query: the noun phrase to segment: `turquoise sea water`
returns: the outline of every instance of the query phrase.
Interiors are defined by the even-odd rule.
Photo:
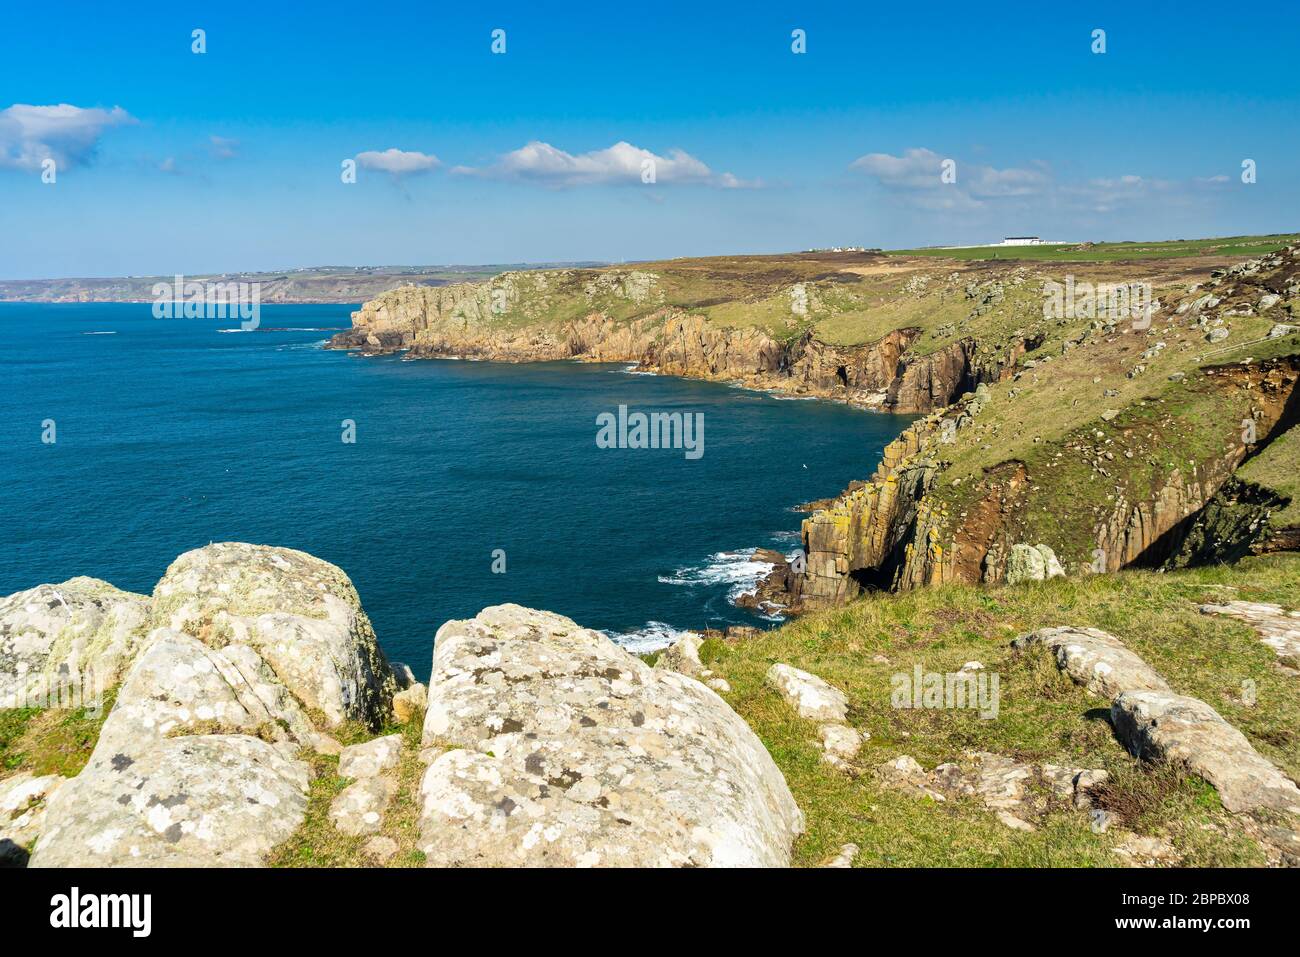
[[[238,321],[154,320],[149,304],[0,305],[4,388],[0,406],[0,594],[87,574],[147,594],[175,555],[211,541],[237,540],[299,548],[337,564],[351,576],[387,653],[427,676],[434,632],[441,623],[505,601],[554,610],[641,649],[662,641],[675,629],[766,621],[731,602],[763,569],[746,560],[754,547],[797,548],[798,502],[833,494],[874,469],[882,447],[910,421],[816,401],[792,401],[712,383],[628,373],[622,366],[558,363],[518,365],[355,356],[320,348],[331,332],[348,326],[352,305],[263,306],[259,331],[238,332]],[[704,455],[691,461],[681,449],[609,449],[596,446],[597,416],[624,404],[631,410],[703,413]],[[344,419],[355,422],[355,443],[344,443]],[[497,549],[504,551],[505,573],[492,571]]]

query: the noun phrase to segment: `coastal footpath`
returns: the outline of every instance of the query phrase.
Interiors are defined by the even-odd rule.
[[[634,657],[602,635],[554,613],[501,604],[437,630],[428,684],[384,656],[355,590],[342,569],[290,548],[221,542],[180,555],[147,597],[87,577],[35,587],[0,600],[0,861],[9,866],[830,866],[1136,866],[1300,864],[1300,610],[1300,555],[1249,556],[1239,564],[1161,574],[1143,571],[992,586],[952,585],[863,598],[838,611],[810,614],[774,631],[729,638],[691,634],[660,654]],[[970,690],[969,699],[945,700],[954,683]]]
[[[924,414],[885,451],[874,476],[852,482],[839,498],[812,504],[802,530],[804,562],[778,566],[760,588],[758,600],[790,611],[838,605],[868,590],[902,590],[943,582],[985,582],[1104,573],[1130,567],[1174,568],[1225,561],[1300,545],[1300,495],[1294,466],[1300,441],[1300,264],[1294,244],[1260,257],[1175,256],[1114,262],[985,261],[863,254],[819,254],[668,261],[639,267],[506,273],[483,282],[391,291],[365,304],[330,345],[367,354],[402,352],[406,357],[531,361],[564,359],[634,363],[640,370],[730,382],[789,395],[820,397],[891,412]],[[1142,299],[1142,311],[1112,307]]]

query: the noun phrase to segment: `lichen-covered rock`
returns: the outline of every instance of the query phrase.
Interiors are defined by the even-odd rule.
[[[783,866],[789,864],[792,841],[804,821],[775,763],[743,720],[703,684],[666,669],[654,669],[614,645],[607,637],[554,614],[505,605],[486,609],[473,620],[448,622],[437,633],[424,734],[427,748],[453,748],[433,759],[422,781],[421,847],[429,865],[604,866]]]
[[[927,773],[912,756],[904,755],[877,767],[877,774],[882,784],[896,790],[941,801],[960,798],[976,800],[995,813],[1001,823],[1013,829],[1031,831],[1035,829],[1025,818],[1039,818],[1049,809],[1048,797],[1035,785],[1041,781],[1053,797],[1084,811],[1091,806],[1089,790],[1109,778],[1106,770],[1073,768],[1046,764],[1023,763],[1007,756],[988,752],[970,750],[962,753],[957,761],[942,763]]]
[[[113,708],[101,730],[96,752],[138,755],[161,737],[189,732],[245,733],[273,741],[293,740],[313,745],[318,736],[301,708],[255,651],[247,645],[233,644],[215,650],[194,638],[168,629],[157,629],[151,636],[151,644],[127,675]]]
[[[1114,853],[1122,858],[1131,867],[1152,867],[1177,865],[1181,860],[1181,855],[1165,838],[1154,836],[1129,835],[1114,847]]]
[[[1119,695],[1111,706],[1111,720],[1118,738],[1137,756],[1181,764],[1213,785],[1227,810],[1237,813],[1266,808],[1300,815],[1300,788],[1253,748],[1248,739],[1202,700],[1165,691],[1127,691]]]
[[[56,775],[36,776],[25,773],[0,781],[0,867],[25,867],[28,857],[27,847],[39,836],[44,826],[46,803],[69,779]]]
[[[781,694],[800,716],[814,721],[845,723],[848,701],[845,694],[815,675],[783,663],[772,664],[766,675],[765,682]]]
[[[846,725],[829,723],[821,726],[819,730],[823,761],[838,769],[847,770],[861,748],[864,738],[860,732]]]
[[[245,735],[209,735],[162,739],[138,756],[97,754],[79,776],[62,786],[47,802],[45,825],[29,863],[35,867],[210,866],[258,866],[273,847],[289,837],[303,820],[307,806],[308,768],[304,763],[290,759],[266,742]]]
[[[356,779],[373,777],[397,765],[403,749],[403,740],[400,735],[394,734],[344,748],[339,757],[338,772],[341,777]]]
[[[364,777],[354,782],[337,795],[331,803],[329,816],[335,827],[344,833],[355,836],[376,833],[382,826],[384,814],[397,792],[396,782],[387,776]]]
[[[149,598],[120,590],[105,581],[79,576],[59,584],[46,584],[0,599],[0,707],[20,707],[24,701],[46,701],[62,682],[78,682],[81,687],[102,690],[117,684],[146,639]]]
[[[377,728],[390,712],[396,682],[350,580],[339,568],[298,550],[237,543],[220,543],[187,552],[176,558],[154,590],[152,623],[191,635],[209,646],[219,648],[232,643],[249,645],[269,664],[278,678],[307,708],[319,710],[331,726],[351,718]]]
[[[1065,573],[1053,549],[1046,545],[1015,544],[1011,548],[1007,558],[1006,575],[1006,583],[1013,584],[1028,581],[1040,581],[1055,577],[1064,576]]]
[[[701,678],[701,674],[705,669],[699,655],[699,650],[703,642],[701,637],[692,633],[687,633],[675,643],[663,649],[655,662],[655,667],[669,669],[694,678]]]
[[[1131,651],[1116,637],[1098,629],[1067,627],[1041,629],[1018,637],[1011,644],[1018,649],[1040,644],[1052,650],[1058,666],[1077,683],[1096,693],[1109,699],[1126,690],[1170,691],[1166,681],[1140,657]]]
[[[398,853],[399,847],[396,841],[386,836],[377,835],[368,839],[362,847],[362,853],[371,860],[380,865],[385,864]]]
[[[838,869],[847,869],[852,867],[854,859],[856,858],[860,850],[858,845],[853,843],[847,843],[842,845],[837,855],[823,866],[827,868]]]

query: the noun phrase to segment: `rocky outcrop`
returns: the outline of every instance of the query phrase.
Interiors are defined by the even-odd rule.
[[[1084,769],[1048,764],[1028,764],[1003,755],[979,751],[966,751],[957,761],[940,764],[928,772],[911,756],[903,755],[879,766],[876,775],[883,785],[892,789],[941,802],[961,798],[977,800],[986,808],[995,812],[1000,822],[1014,830],[1031,831],[1036,829],[1034,821],[1050,809],[1052,799],[1078,810],[1089,810],[1092,806],[1091,789],[1103,784],[1110,776],[1104,769]]]
[[[44,584],[0,599],[0,708],[39,705],[71,693],[85,696],[86,703],[97,694],[117,684],[146,640],[149,598],[126,592],[98,579],[78,577],[59,584]]]
[[[395,776],[389,772],[396,768],[404,748],[401,735],[390,735],[342,749],[339,756],[338,773],[340,777],[354,779],[351,783],[331,801],[330,820],[339,831],[353,836],[376,833],[381,829],[385,812],[398,792],[398,784]]]
[[[112,761],[119,755],[139,755],[167,736],[210,730],[246,734],[271,740],[313,745],[318,736],[300,705],[263,659],[248,645],[232,644],[216,650],[185,634],[161,628],[150,634],[150,646],[129,673],[118,694],[116,703],[101,729],[95,756]]]
[[[28,866],[36,867],[259,866],[271,849],[289,837],[303,820],[307,805],[308,767],[265,742],[247,735],[202,735],[161,739],[135,756],[113,756],[92,764],[56,792],[47,803],[45,826]]]
[[[937,461],[921,454],[926,440],[939,429],[937,416],[914,424],[886,447],[872,480],[847,492],[828,506],[803,521],[802,534],[806,558],[803,576],[789,576],[789,604],[794,607],[816,608],[839,604],[859,594],[865,586],[891,588],[903,564],[924,497],[931,489],[940,465]]]
[[[384,815],[398,790],[397,782],[389,776],[365,777],[352,783],[336,796],[331,803],[329,817],[334,826],[343,833],[354,836],[376,833],[382,828]]]
[[[1052,652],[1058,668],[1093,693],[1108,698],[1113,698],[1125,690],[1148,690],[1166,692],[1171,691],[1164,679],[1139,656],[1130,650],[1116,637],[1097,629],[1066,626],[1042,629],[1018,637],[1012,643],[1013,647],[1024,650],[1039,644]]]
[[[388,714],[397,684],[349,578],[337,567],[298,550],[222,542],[183,554],[171,564],[155,589],[151,617],[155,627],[165,627],[194,636],[209,646],[245,645],[268,663],[281,682],[307,708],[321,712],[330,726],[351,718],[377,728]]]
[[[1013,645],[1019,648],[1040,644],[1053,650],[1059,668],[1090,691],[1111,699],[1110,718],[1117,738],[1137,757],[1178,764],[1215,786],[1225,807],[1235,813],[1274,810],[1300,815],[1300,788],[1253,747],[1248,739],[1202,700],[1175,693],[1160,675],[1114,636],[1096,629],[1066,628],[1043,629],[1017,638]]]
[[[1066,570],[1049,544],[1025,544],[1019,535],[1027,514],[1040,505],[1043,489],[1024,463],[1012,459],[982,471],[980,497],[952,510],[942,489],[947,441],[976,422],[981,403],[978,390],[944,411],[915,422],[888,446],[873,479],[853,486],[804,520],[802,533],[806,562],[803,575],[785,573],[781,589],[768,588],[767,598],[796,610],[841,604],[867,589],[901,590],[946,582],[1011,582],[1055,577]],[[1269,532],[1268,513],[1280,501],[1265,490],[1261,495],[1232,494],[1233,474],[1246,459],[1292,425],[1300,413],[1300,358],[1293,357],[1205,370],[1211,386],[1245,398],[1258,442],[1252,449],[1233,430],[1223,452],[1169,471],[1140,496],[1114,484],[1105,511],[1095,518],[1095,543],[1083,572],[1116,570],[1133,565],[1157,567],[1230,560],[1260,549],[1260,538]],[[1272,547],[1286,547],[1286,536],[1273,533]],[[1069,497],[1072,491],[1058,488],[1057,493]],[[1065,447],[1078,450],[1072,439]]]
[[[1053,549],[1045,544],[1032,545],[1019,543],[1012,546],[1007,561],[1005,576],[1006,584],[1015,584],[1026,581],[1041,581],[1056,577],[1064,576],[1064,571]]]
[[[403,738],[395,734],[378,738],[343,749],[339,756],[338,772],[341,777],[358,779],[376,776],[395,767],[400,759],[403,749]]]
[[[1112,703],[1111,720],[1117,736],[1136,756],[1182,764],[1214,786],[1226,808],[1235,813],[1269,809],[1300,815],[1300,788],[1253,748],[1248,739],[1202,700],[1165,691],[1123,691]]]
[[[701,681],[703,673],[706,669],[699,656],[699,650],[703,642],[702,638],[696,634],[688,633],[660,652],[655,662],[655,668],[665,668]]]
[[[791,842],[804,823],[780,772],[753,732],[717,695],[698,682],[667,669],[654,669],[614,645],[608,638],[557,615],[506,605],[487,609],[471,620],[446,623],[436,637],[423,744],[436,753],[422,780],[421,848],[429,865],[598,866],[781,866],[789,863]]]
[[[783,663],[775,663],[767,672],[765,683],[779,693],[782,697],[802,718],[822,722],[843,722],[847,715],[848,700],[844,693],[813,674]]]
[[[158,626],[138,645],[144,648],[126,675],[85,769],[47,801],[42,831],[31,860],[31,866],[254,866],[299,826],[306,813],[308,766],[297,757],[301,748],[338,749],[315,724],[334,725],[346,719],[377,724],[388,716],[395,682],[349,580],[339,569],[302,552],[226,542],[189,552],[176,559],[156,588],[147,619]],[[383,751],[390,739],[379,739],[365,753]]]
[[[39,835],[44,828],[46,804],[69,779],[56,775],[35,776],[28,773],[22,773],[0,781],[0,868],[26,866],[29,856],[27,848]]]
[[[818,722],[818,744],[824,762],[839,770],[853,773],[853,763],[868,735],[846,724],[848,713],[848,699],[846,694],[815,675],[784,663],[774,663],[766,674],[765,683],[780,694],[785,701],[801,718]]]

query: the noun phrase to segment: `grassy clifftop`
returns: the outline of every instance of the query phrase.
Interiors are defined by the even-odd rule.
[[[901,594],[868,596],[839,609],[817,612],[750,640],[707,642],[700,656],[734,688],[726,697],[758,732],[782,769],[810,825],[796,852],[806,866],[824,862],[850,841],[861,847],[858,866],[1113,866],[1130,862],[1114,852],[1123,830],[1172,844],[1183,865],[1260,865],[1266,856],[1258,843],[1221,807],[1216,791],[1195,776],[1138,762],[1116,741],[1104,714],[1107,703],[1064,679],[1046,655],[1012,651],[1010,639],[1034,628],[1068,625],[1097,627],[1112,633],[1159,671],[1177,692],[1203,699],[1246,735],[1256,749],[1294,778],[1300,775],[1300,679],[1279,667],[1276,655],[1244,624],[1199,613],[1200,603],[1234,600],[1294,603],[1300,592],[1300,555],[1282,554],[1166,575],[1141,571],[1000,587],[948,585]],[[1047,801],[1031,832],[1013,831],[975,800],[937,801],[884,788],[873,769],[906,754],[928,769],[970,750],[993,752],[1016,760],[1108,770],[1111,780],[1097,802],[1117,817],[1113,832],[1093,834],[1086,815],[1060,802]],[[816,724],[800,719],[763,680],[766,670],[778,660],[811,671],[849,694],[849,723],[871,733],[848,776],[821,761]],[[920,665],[928,672],[954,672],[973,659],[1000,676],[1001,705],[996,719],[984,720],[972,710],[908,710],[891,707],[891,677]]]
[[[1042,281],[1063,279],[1067,270],[1081,282],[1150,282],[1157,296],[1249,255],[1276,250],[1297,237],[1280,236],[1147,244],[1108,244],[1086,247],[1022,247],[993,256],[986,250],[913,250],[887,253],[821,252],[680,259],[592,269],[564,269],[511,272],[461,287],[462,295],[447,303],[446,311],[498,329],[557,329],[597,312],[619,324],[671,309],[699,316],[716,329],[759,329],[781,343],[809,334],[825,342],[848,346],[872,343],[896,329],[913,328],[924,333],[913,349],[925,355],[966,336],[1004,340],[1017,331],[1055,334],[1058,330],[1041,327]]]

